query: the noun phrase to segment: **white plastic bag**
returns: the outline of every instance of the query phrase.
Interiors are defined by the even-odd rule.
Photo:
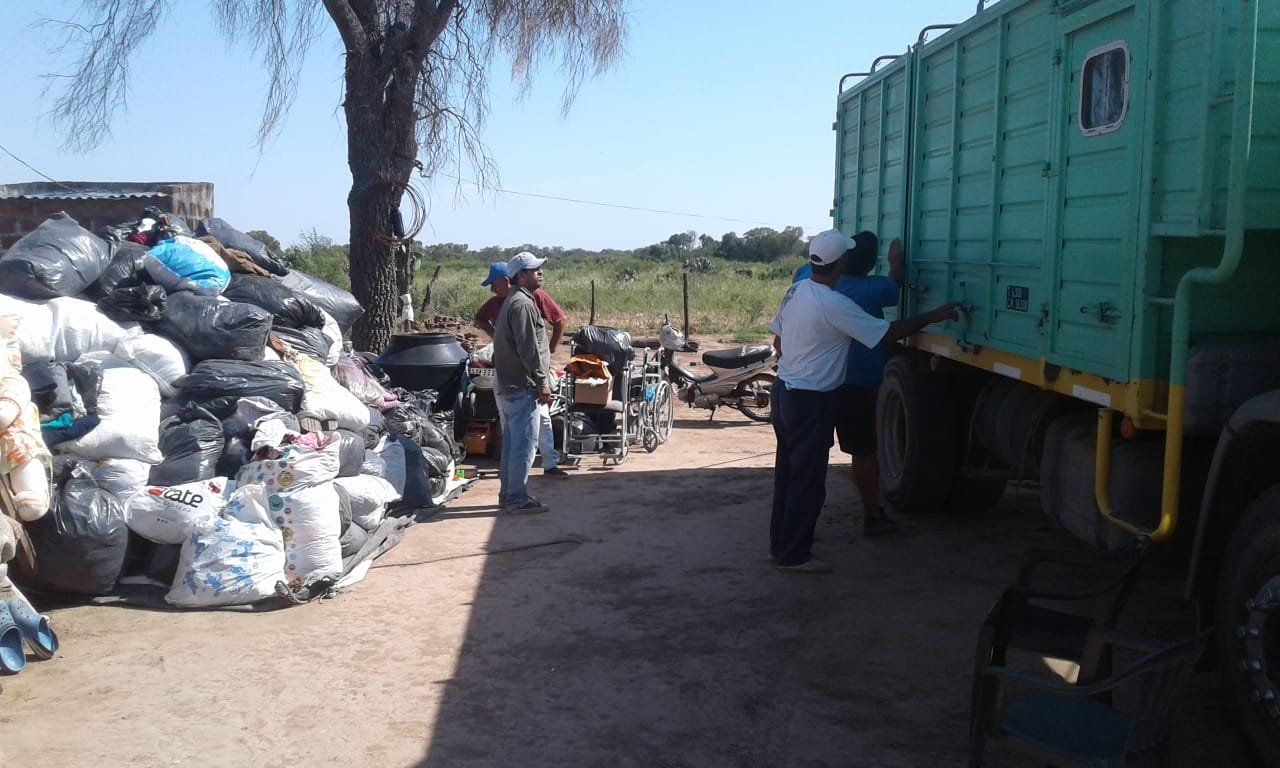
[[[91,472],[99,487],[112,493],[124,501],[147,484],[152,464],[134,459],[108,459],[97,462]]]
[[[280,530],[284,526],[283,505],[277,495],[275,500],[277,509],[272,513],[266,486],[257,484],[239,486],[229,497],[221,513],[223,517],[257,525],[264,525]]]
[[[340,499],[332,481],[319,485],[267,495],[269,509],[280,504],[280,515],[285,521],[281,528],[286,557],[285,571],[286,581],[292,586],[309,584],[321,578],[337,578],[342,572],[341,537]]]
[[[313,450],[301,445],[288,445],[281,450],[279,458],[258,460],[244,465],[236,476],[240,486],[263,485],[270,490],[289,491],[321,484],[337,478],[340,465],[340,441],[336,439],[320,450]]]
[[[128,365],[118,363],[113,366],[109,360],[103,364],[101,388],[98,395],[98,413],[100,424],[81,438],[58,445],[59,451],[91,459],[134,459],[154,464],[159,463],[163,458],[158,446],[161,402],[157,384],[150,376]]]
[[[370,475],[385,479],[387,478],[387,464],[380,454],[373,450],[366,449],[364,461],[362,463],[360,471],[360,475]]]
[[[327,312],[320,310],[325,322],[321,331],[330,342],[330,346],[326,356],[325,365],[330,368],[337,364],[342,351],[343,339],[341,329],[336,320]]]
[[[161,544],[181,544],[190,532],[193,525],[200,520],[218,516],[225,505],[226,478],[214,478],[175,486],[147,486],[130,497],[125,507],[126,521],[130,529],[144,538]]]
[[[382,478],[369,475],[359,475],[354,477],[339,478],[333,482],[339,495],[349,506],[353,523],[368,531],[372,531],[385,517],[387,505],[399,499],[400,495],[388,481]]]
[[[167,338],[155,334],[143,333],[121,339],[116,345],[113,352],[114,357],[135,367],[153,378],[156,382],[162,397],[171,397],[177,392],[172,383],[189,371],[188,358],[183,350]]]
[[[110,353],[123,338],[141,333],[139,325],[135,322],[117,323],[98,310],[93,303],[73,297],[58,297],[47,302],[52,318],[51,335],[51,358],[60,362],[74,362],[83,355],[101,352]]]
[[[165,598],[168,603],[181,607],[205,607],[254,603],[275,594],[275,586],[284,570],[284,545],[280,532],[274,528],[217,517],[197,521],[183,543],[178,568],[172,588]]]
[[[370,417],[368,407],[337,381],[323,364],[300,353],[293,362],[303,378],[305,388],[302,407],[298,415],[323,420],[335,420],[339,428],[361,433],[368,425]]]
[[[16,332],[22,359],[24,363],[49,360],[53,358],[53,311],[47,303],[35,303],[0,294],[0,315],[10,315],[20,318]]]

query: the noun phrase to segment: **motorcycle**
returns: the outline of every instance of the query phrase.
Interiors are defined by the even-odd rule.
[[[701,377],[677,360],[676,353],[698,351],[697,343],[688,340],[665,319],[659,333],[660,361],[679,399],[693,408],[708,409],[712,412],[708,420],[714,419],[715,411],[720,406],[735,408],[753,421],[768,422],[771,415],[771,391],[776,378],[777,355],[771,345],[744,346],[740,348],[703,352],[701,360],[712,372]]]

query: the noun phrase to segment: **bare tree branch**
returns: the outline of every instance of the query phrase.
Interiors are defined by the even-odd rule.
[[[307,0],[214,0],[213,9],[223,35],[232,43],[244,39],[259,56],[268,76],[267,91],[256,140],[260,149],[282,125],[297,91],[299,73],[309,48],[318,33],[319,6]]]
[[[348,54],[362,53],[368,46],[366,29],[361,19],[347,0],[323,0],[324,5],[337,29]]]
[[[65,132],[64,147],[81,153],[99,144],[108,136],[112,117],[127,106],[130,59],[139,46],[154,32],[167,9],[168,0],[84,0],[78,15],[97,20],[87,25],[72,21],[61,22],[67,34],[63,41],[54,47],[58,53],[77,47],[80,53],[75,73],[57,78],[69,83],[54,102],[51,113],[54,120]]]

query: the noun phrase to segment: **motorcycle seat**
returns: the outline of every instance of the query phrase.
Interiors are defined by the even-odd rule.
[[[699,375],[677,361],[672,359],[670,365],[677,373],[693,382],[702,383],[715,378],[715,374],[713,373],[703,376]]]
[[[724,369],[741,368],[765,360],[773,354],[773,347],[766,345],[753,345],[734,349],[718,350],[705,352],[702,356],[702,361],[707,365]]]

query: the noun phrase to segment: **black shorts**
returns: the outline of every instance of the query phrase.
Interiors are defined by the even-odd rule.
[[[835,432],[842,452],[857,457],[875,456],[877,449],[875,420],[877,388],[846,386],[837,390],[835,401]]]

